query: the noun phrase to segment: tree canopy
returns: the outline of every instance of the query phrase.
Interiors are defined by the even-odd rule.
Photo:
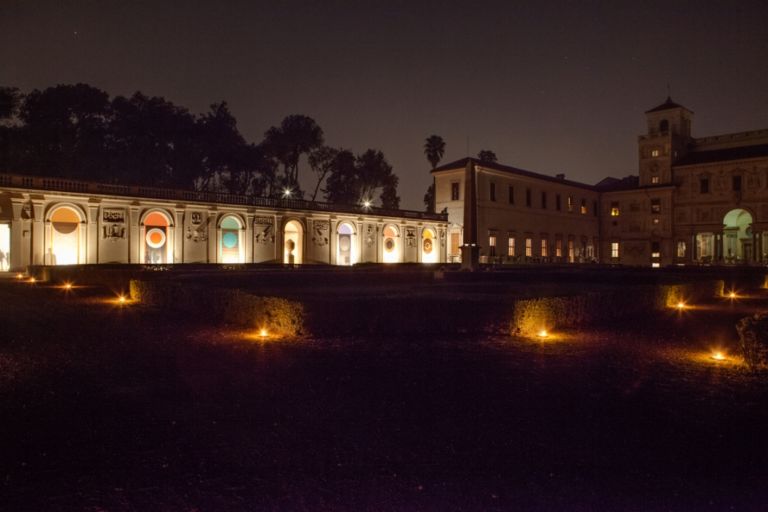
[[[351,151],[324,146],[323,130],[315,120],[305,115],[289,115],[277,126],[269,127],[260,143],[248,142],[239,130],[236,119],[225,101],[212,104],[207,112],[198,115],[161,97],[148,96],[138,92],[129,97],[117,96],[111,99],[108,93],[86,84],[58,85],[24,94],[14,87],[0,87],[0,172],[79,179],[113,183],[173,187],[256,195],[278,196],[286,188],[292,189],[292,197],[303,197],[299,182],[300,162],[305,158],[317,180],[310,200],[315,200],[321,191],[326,201],[355,204],[368,199],[388,208],[398,208],[397,177],[381,151],[370,149],[356,157]]]
[[[489,150],[480,150],[477,156],[480,162],[491,163],[495,163],[498,159],[496,155],[493,151]]]

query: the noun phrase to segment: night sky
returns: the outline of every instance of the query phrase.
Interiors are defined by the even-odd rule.
[[[370,147],[382,149],[400,178],[401,207],[423,210],[422,196],[431,180],[423,149],[424,139],[434,132],[448,142],[443,164],[487,148],[496,152],[501,163],[550,174],[564,172],[571,179],[594,183],[608,174],[618,177],[637,172],[636,138],[644,129],[644,111],[664,101],[669,82],[673,99],[695,111],[694,137],[768,127],[768,1],[630,2],[437,2],[241,1],[64,1],[0,0],[0,85],[18,86],[23,92],[60,83],[85,82],[113,94],[131,95],[135,90],[162,97],[200,113],[215,101],[228,101],[243,134],[251,141],[260,142],[265,130],[292,113],[312,116],[324,130],[327,144],[360,152]]]

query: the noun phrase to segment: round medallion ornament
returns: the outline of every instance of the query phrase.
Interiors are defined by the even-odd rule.
[[[393,252],[395,248],[395,242],[393,238],[386,238],[384,244],[385,251],[389,253]]]
[[[157,249],[163,247],[166,241],[166,235],[163,229],[156,228],[152,228],[147,231],[145,239],[147,244],[150,248]]]
[[[431,253],[433,248],[433,244],[431,239],[424,239],[423,244],[423,251],[426,255]]]
[[[222,235],[222,243],[225,249],[233,249],[237,247],[238,243],[238,234],[231,232],[227,232]]]

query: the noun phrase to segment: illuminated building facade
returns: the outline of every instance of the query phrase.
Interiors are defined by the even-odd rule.
[[[646,113],[647,133],[638,137],[639,175],[621,179],[607,178],[593,186],[503,165],[463,159],[432,170],[436,187],[436,210],[448,212],[448,261],[460,261],[464,229],[464,209],[471,206],[477,209],[477,228],[481,262],[556,262],[561,263],[598,262],[642,266],[663,266],[675,264],[752,264],[768,262],[768,129],[700,138],[691,136],[693,112],[669,99]],[[464,179],[467,165],[476,173],[477,190],[475,199],[464,197]]]
[[[438,263],[445,261],[447,223],[445,215],[370,207],[334,205],[293,199],[264,198],[226,194],[100,184],[53,178],[0,175],[0,267],[4,271],[25,269],[28,265],[56,265],[118,263],[152,264],[201,263],[235,264],[262,263],[349,265],[370,262],[395,263],[403,262]]]

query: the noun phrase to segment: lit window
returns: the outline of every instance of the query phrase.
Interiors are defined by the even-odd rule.
[[[686,254],[686,242],[684,241],[678,241],[677,244],[677,257],[680,258],[684,258]]]
[[[659,199],[652,199],[651,202],[651,213],[652,213],[656,214],[661,213],[661,200]]]
[[[620,215],[619,203],[617,202],[612,202],[611,205],[610,210],[610,214],[612,217],[616,217]]]
[[[619,242],[612,242],[611,245],[611,258],[615,258],[615,259],[619,258]]]
[[[458,182],[455,182],[451,183],[451,200],[459,200],[459,184]]]
[[[513,257],[514,257],[516,252],[515,249],[515,239],[512,234],[510,234],[508,240],[508,256]]]
[[[651,156],[654,157],[658,157],[660,153],[658,149],[653,149],[651,152]]]
[[[491,256],[495,256],[496,254],[496,235],[490,235],[489,238],[489,255]]]
[[[556,251],[556,257],[562,257],[562,241],[561,239],[557,239],[556,242],[555,253]]]
[[[587,214],[587,211],[586,200],[584,199],[581,200],[580,213],[583,214]]]
[[[654,225],[658,225],[660,223],[660,219],[658,217],[654,217],[652,220],[652,222]]]
[[[530,238],[526,238],[525,243],[525,254],[528,258],[532,256],[532,239]]]
[[[652,176],[651,180],[652,184],[657,184],[661,181],[660,180],[659,176]]]
[[[568,240],[567,244],[568,250],[568,261],[571,263],[575,262],[575,250],[574,241],[572,240]]]
[[[652,258],[660,258],[660,243],[658,242],[652,242],[651,255]]]
[[[567,199],[567,210],[570,212],[574,211],[573,210],[573,198],[570,196],[568,196]]]
[[[548,255],[548,243],[547,239],[542,239],[541,242],[541,256],[543,257],[547,257]]]

